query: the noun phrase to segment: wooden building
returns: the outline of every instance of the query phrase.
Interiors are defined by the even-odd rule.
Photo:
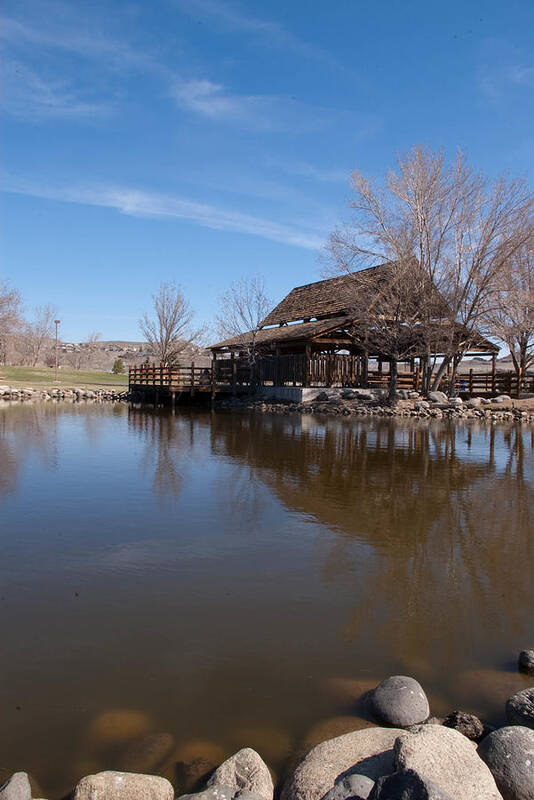
[[[386,380],[391,357],[373,338],[373,330],[364,330],[356,320],[356,310],[381,291],[391,274],[390,264],[383,264],[360,272],[335,277],[294,288],[263,320],[258,329],[214,344],[211,348],[218,375],[229,370],[228,360],[241,365],[232,369],[240,370],[253,351],[257,382],[279,385],[323,386],[336,385],[350,386],[367,385]],[[433,307],[431,311],[433,336],[431,358],[438,358],[446,352],[445,344],[452,334],[460,347],[466,332],[459,324],[452,330],[446,319],[446,307],[443,299],[434,288],[431,294]],[[428,367],[428,335],[424,344],[413,324],[405,333],[412,338],[404,349],[409,355],[400,365],[401,383],[405,383],[404,377],[410,374],[412,385],[417,386],[418,379]],[[495,360],[499,347],[478,334],[464,355],[491,356],[495,375]]]

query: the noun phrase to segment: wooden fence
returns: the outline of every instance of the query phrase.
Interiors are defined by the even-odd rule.
[[[238,391],[249,387],[253,382],[256,386],[283,385],[317,387],[387,387],[389,380],[389,371],[371,370],[364,376],[360,359],[349,355],[314,355],[308,360],[304,354],[260,357],[253,366],[241,359],[220,359],[212,362],[211,367],[198,367],[193,363],[187,366],[143,365],[129,368],[129,387],[165,387],[171,391]],[[499,394],[518,395],[517,379],[514,372],[470,372],[457,374],[454,388],[456,392],[471,395],[494,396]],[[399,389],[420,390],[422,386],[422,374],[420,370],[408,371],[400,369],[398,373],[397,385]],[[534,392],[534,375],[528,375],[522,380],[521,392]],[[449,393],[452,389],[445,374],[439,388]]]

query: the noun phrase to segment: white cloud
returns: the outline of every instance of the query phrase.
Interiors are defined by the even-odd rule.
[[[86,119],[108,114],[110,110],[106,104],[85,99],[64,80],[56,80],[48,79],[20,62],[5,59],[3,63],[4,80],[3,85],[3,104],[4,110],[15,116],[30,120],[57,119]]]
[[[229,92],[220,84],[207,80],[194,80],[184,81],[176,80],[171,93],[178,106],[211,120],[230,123],[255,130],[300,132],[307,130],[318,130],[334,123],[342,112],[311,106],[289,97],[274,95],[248,95]]]
[[[64,202],[84,204],[114,209],[131,216],[150,218],[183,219],[211,229],[249,234],[270,240],[309,249],[318,249],[323,245],[323,239],[316,232],[299,227],[279,223],[275,221],[177,197],[155,194],[139,190],[120,187],[62,187],[36,186],[24,181],[9,179],[3,181],[3,191]]]

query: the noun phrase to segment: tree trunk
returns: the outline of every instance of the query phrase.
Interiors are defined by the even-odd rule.
[[[456,389],[456,380],[458,369],[459,364],[463,357],[463,353],[459,353],[454,356],[453,360],[453,364],[451,376],[451,386],[449,390],[449,396],[454,397],[457,395]]]
[[[389,368],[390,372],[389,376],[388,397],[387,401],[389,406],[394,406],[396,403],[396,390],[397,386],[398,366],[397,360],[393,357],[389,362]]]
[[[438,389],[440,381],[441,381],[451,361],[451,356],[446,356],[443,360],[435,375],[431,385],[431,391],[435,391]]]

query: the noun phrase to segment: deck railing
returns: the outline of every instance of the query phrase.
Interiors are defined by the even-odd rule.
[[[253,383],[257,386],[362,387],[387,387],[390,373],[386,370],[370,370],[366,375],[362,374],[360,360],[355,356],[335,354],[313,355],[308,360],[304,354],[261,357],[252,365],[242,359],[220,359],[212,362],[211,366],[181,365],[172,366],[151,364],[144,364],[129,369],[129,386],[150,387],[166,387],[172,391],[244,390]],[[469,371],[457,374],[454,388],[456,392],[472,395],[492,396],[501,394],[518,395],[518,382],[514,372]],[[411,371],[399,369],[397,381],[398,388],[419,391],[422,386],[422,374],[420,370]],[[523,377],[521,385],[521,392],[534,392],[534,374]],[[445,374],[439,387],[446,392],[451,392],[452,388]]]

